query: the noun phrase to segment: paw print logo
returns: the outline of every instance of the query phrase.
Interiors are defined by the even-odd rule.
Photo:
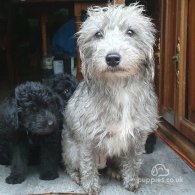
[[[164,176],[168,176],[169,174],[169,169],[166,168],[164,164],[157,164],[154,166],[153,167],[151,171],[151,175],[154,176],[160,177]]]

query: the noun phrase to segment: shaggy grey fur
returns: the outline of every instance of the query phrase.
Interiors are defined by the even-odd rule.
[[[153,55],[154,34],[155,30],[150,18],[143,16],[143,7],[137,4],[132,4],[129,7],[112,5],[103,8],[97,7],[89,8],[88,13],[89,17],[81,26],[78,36],[78,42],[82,64],[81,68],[84,78],[69,101],[64,113],[65,120],[62,138],[62,148],[63,152],[62,156],[68,173],[77,183],[81,183],[83,187],[88,194],[99,194],[101,188],[98,173],[98,168],[104,168],[108,158],[118,158],[120,168],[122,173],[123,184],[126,189],[133,191],[137,189],[139,183],[138,178],[140,167],[142,163],[142,155],[148,134],[156,129],[158,124],[157,99],[153,87],[154,68]]]

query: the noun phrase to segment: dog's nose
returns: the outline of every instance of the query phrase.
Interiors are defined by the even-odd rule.
[[[108,66],[115,67],[119,65],[121,57],[120,56],[118,53],[109,53],[106,57],[106,62]]]
[[[55,123],[52,121],[48,121],[48,125],[51,126]]]

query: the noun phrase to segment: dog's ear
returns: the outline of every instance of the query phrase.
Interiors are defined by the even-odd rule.
[[[149,79],[147,80],[153,81],[154,79],[154,69],[155,65],[153,55],[153,50],[152,48],[149,52],[148,50],[147,58],[146,73],[146,77]]]
[[[56,94],[54,98],[55,98],[55,101],[59,110],[62,111],[64,110],[65,104],[65,103],[60,96],[61,95]]]
[[[3,117],[3,121],[7,124],[6,125],[12,128],[17,129],[19,124],[18,117],[18,112],[17,103],[15,98],[8,98],[0,107],[1,118],[2,117]]]
[[[81,36],[78,40],[79,50],[81,61],[81,72],[86,82],[87,82],[88,84],[91,79],[90,71],[88,71],[88,64],[85,57],[83,52],[84,50],[84,44],[82,44],[82,40]]]
[[[148,79],[149,80],[153,81],[154,77],[154,70],[155,66],[154,59],[154,47],[156,39],[155,38],[156,30],[154,25],[148,17],[148,23],[147,21],[148,26],[151,26],[148,29],[147,37],[145,39],[147,47],[148,47],[146,51],[147,51],[146,54],[146,62],[147,64],[146,75]]]

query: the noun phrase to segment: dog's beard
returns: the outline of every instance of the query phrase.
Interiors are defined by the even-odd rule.
[[[57,126],[51,126],[39,124],[34,125],[34,127],[31,123],[31,125],[28,125],[24,126],[26,130],[32,133],[33,134],[42,135],[46,135],[51,133],[57,130],[55,129],[58,129]]]
[[[45,111],[44,114],[33,114],[25,116],[23,116],[22,121],[22,123],[25,129],[26,129],[33,134],[42,135],[50,134],[58,129],[58,125],[56,116],[55,116],[51,113],[47,111]]]

